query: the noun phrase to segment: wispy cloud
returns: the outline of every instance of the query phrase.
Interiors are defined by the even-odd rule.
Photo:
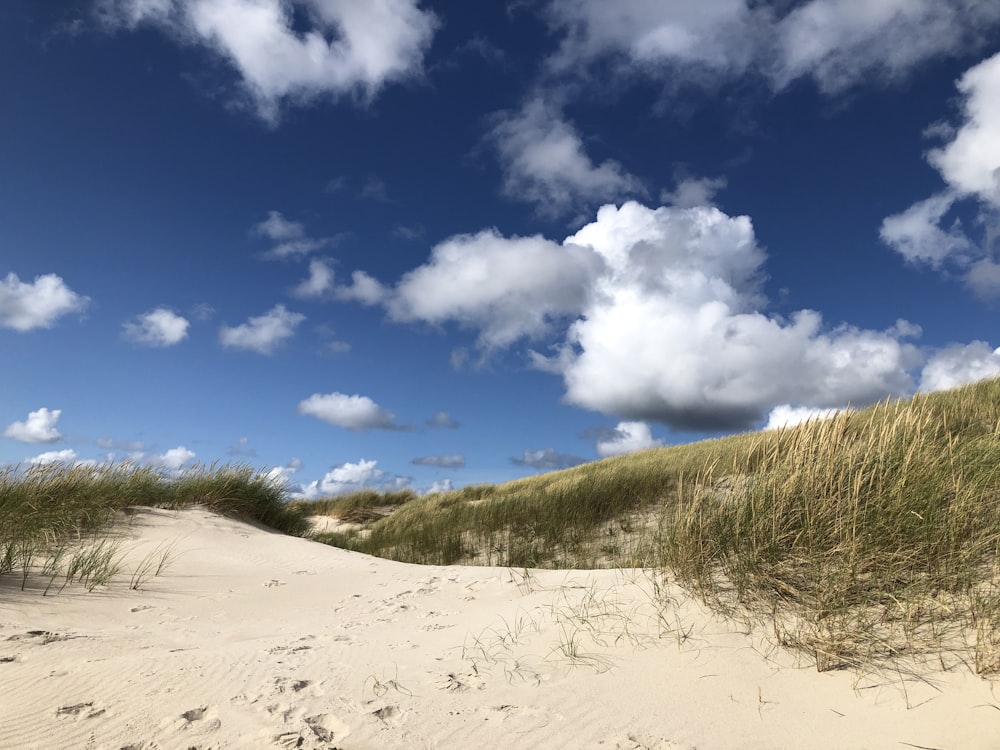
[[[553,448],[548,448],[539,450],[525,450],[522,457],[516,457],[510,458],[510,462],[515,465],[529,467],[541,470],[552,470],[566,468],[584,463],[586,459],[576,456],[559,452]]]
[[[445,411],[437,411],[430,419],[426,420],[426,424],[430,427],[434,428],[451,429],[458,429],[461,425],[459,422],[453,419],[449,413]]]
[[[334,244],[337,238],[333,237],[317,238],[308,237],[303,223],[286,219],[280,211],[268,211],[268,217],[252,227],[251,234],[271,241],[272,247],[261,256],[266,259],[277,260],[299,258]]]
[[[441,468],[454,469],[463,468],[466,463],[465,455],[457,454],[455,455],[448,455],[426,456],[412,459],[411,463],[416,465],[431,466]]]
[[[89,298],[80,295],[70,289],[61,277],[54,274],[39,275],[31,282],[22,282],[16,274],[10,272],[0,283],[0,326],[23,332],[39,328],[51,328],[57,319],[67,314],[84,310],[89,302]]]

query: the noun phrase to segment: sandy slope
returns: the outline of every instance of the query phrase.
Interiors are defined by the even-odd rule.
[[[845,672],[819,673],[706,615],[694,602],[681,600],[658,618],[647,579],[610,571],[517,573],[503,569],[412,566],[374,559],[274,533],[197,510],[140,512],[129,530],[132,566],[159,543],[177,541],[178,556],[162,576],[147,581],[141,591],[128,590],[128,573],[108,590],[89,593],[69,587],[57,597],[18,591],[10,580],[0,587],[0,748],[339,748],[349,750],[384,748],[962,748],[1000,748],[1000,702],[990,684],[961,669],[927,676],[927,682],[857,677]]]

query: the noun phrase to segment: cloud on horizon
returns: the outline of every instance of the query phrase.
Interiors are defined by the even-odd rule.
[[[465,467],[466,463],[465,455],[457,454],[455,455],[448,455],[426,456],[412,459],[411,463],[417,465],[432,466],[440,468],[456,469]]]
[[[510,457],[510,462],[515,465],[528,467],[541,470],[550,470],[567,468],[585,463],[587,459],[569,454],[561,453],[552,448],[537,450],[525,450],[522,457]]]
[[[661,446],[665,441],[653,438],[650,426],[644,422],[620,422],[607,438],[598,441],[596,445],[596,452],[601,458],[620,455]]]

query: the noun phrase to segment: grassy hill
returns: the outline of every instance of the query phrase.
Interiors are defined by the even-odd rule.
[[[977,672],[1000,672],[1000,379],[887,403],[792,427],[636,453],[495,486],[479,486],[415,499],[362,495],[313,505],[312,512],[340,513],[346,507],[358,508],[404,503],[389,515],[374,514],[348,530],[318,535],[320,541],[384,557],[419,563],[496,565],[520,567],[649,567],[664,572],[726,615],[768,625],[781,643],[811,652],[820,668],[862,664],[909,654],[964,653],[955,640],[972,641],[971,652]]]

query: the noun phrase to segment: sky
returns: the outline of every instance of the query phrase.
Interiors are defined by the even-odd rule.
[[[797,422],[811,415],[1000,376],[1000,4],[993,0],[514,0],[488,3],[448,0],[2,0],[0,21],[0,465],[137,463],[175,475],[196,466],[247,464],[268,472],[295,497],[320,497],[368,487],[426,492],[518,478],[635,450]]]

